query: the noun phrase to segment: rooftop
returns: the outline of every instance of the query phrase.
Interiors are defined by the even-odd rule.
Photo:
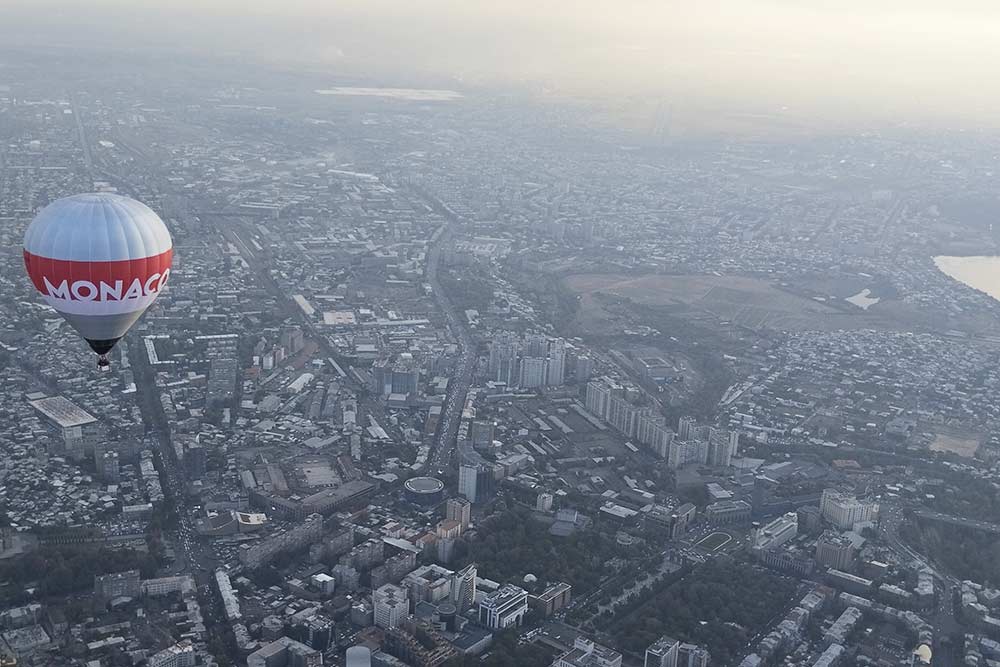
[[[95,423],[97,419],[64,397],[56,396],[30,401],[30,405],[62,428],[70,428]]]

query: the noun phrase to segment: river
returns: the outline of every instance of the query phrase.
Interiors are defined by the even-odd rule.
[[[994,256],[969,256],[965,257],[947,256],[939,256],[934,258],[935,265],[944,273],[951,277],[987,294],[1000,301],[1000,257]]]

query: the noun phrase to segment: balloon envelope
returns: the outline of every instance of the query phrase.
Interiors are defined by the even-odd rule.
[[[154,301],[167,281],[172,258],[172,242],[165,224],[148,206],[129,198],[107,192],[71,196],[54,201],[40,212],[26,230],[24,242],[24,260],[28,275],[45,300],[83,337],[98,354],[106,354]]]

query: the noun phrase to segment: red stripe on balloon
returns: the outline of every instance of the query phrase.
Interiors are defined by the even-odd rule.
[[[43,278],[47,279],[50,284],[57,287],[65,280],[71,285],[76,281],[83,280],[96,284],[103,282],[113,286],[117,280],[122,281],[123,290],[127,290],[134,280],[139,279],[143,286],[149,278],[170,268],[172,259],[172,248],[160,254],[143,258],[113,261],[79,261],[54,259],[32,254],[24,250],[24,260],[28,275],[37,290],[43,294],[48,294]]]

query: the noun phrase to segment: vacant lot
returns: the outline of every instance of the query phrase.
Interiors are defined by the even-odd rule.
[[[875,307],[866,312],[851,307],[835,297],[813,297],[797,292],[796,286],[773,283],[752,277],[701,275],[647,275],[635,277],[613,274],[578,274],[565,277],[565,285],[580,296],[579,325],[609,327],[621,317],[607,311],[610,302],[623,298],[644,306],[665,307],[675,306],[690,316],[696,316],[698,311],[710,313],[723,320],[755,330],[828,330],[897,327]]]
[[[930,451],[951,452],[960,456],[970,458],[974,457],[979,447],[980,443],[978,436],[972,434],[950,433],[938,432],[930,445]]]

